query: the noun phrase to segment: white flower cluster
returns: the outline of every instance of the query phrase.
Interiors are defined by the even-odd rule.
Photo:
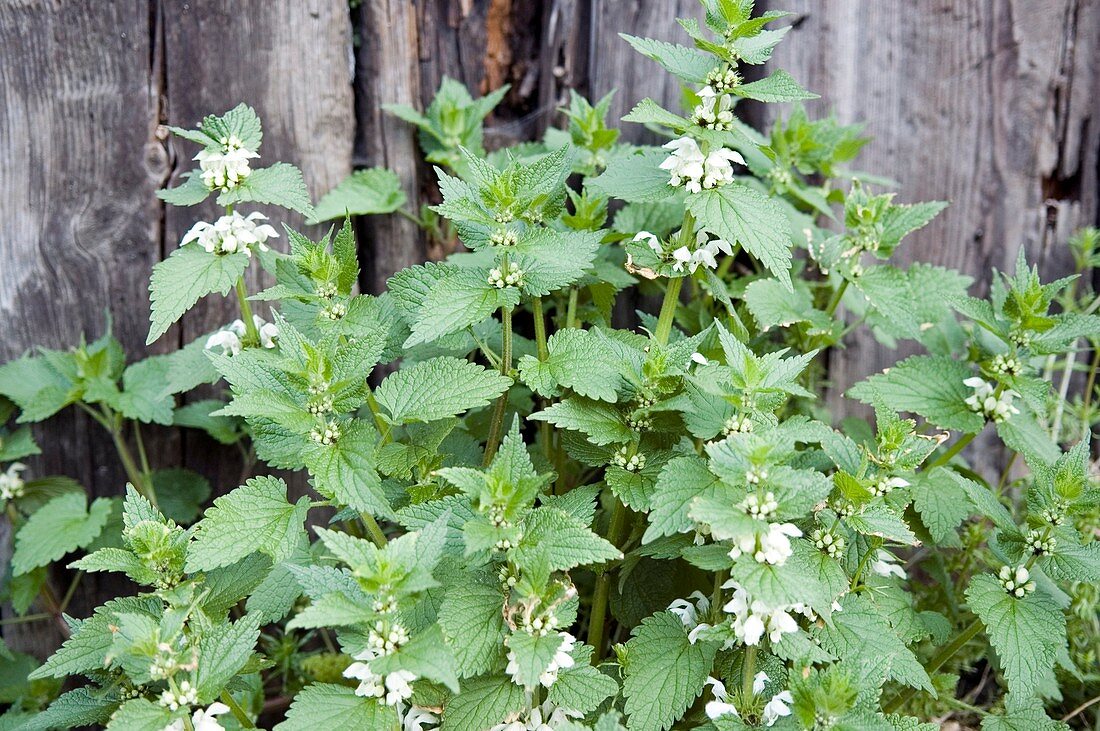
[[[790,537],[799,537],[803,534],[796,526],[790,523],[770,523],[767,531],[759,535],[755,533],[750,533],[739,536],[734,540],[734,546],[729,552],[730,558],[736,559],[743,555],[751,555],[757,562],[775,565],[783,565],[792,554],[793,550],[790,541]]]
[[[196,710],[191,717],[191,728],[195,731],[224,731],[224,728],[216,718],[216,716],[229,712],[230,708],[223,703],[215,702],[205,709]],[[184,731],[185,724],[183,719],[176,719],[164,727],[163,731]]]
[[[701,102],[694,108],[693,121],[700,126],[720,131],[730,130],[734,124],[733,96],[718,90],[708,84],[696,93]]]
[[[716,269],[718,265],[717,258],[718,253],[732,255],[733,251],[729,242],[718,238],[711,239],[709,234],[703,230],[696,232],[696,243],[693,250],[687,246],[681,246],[671,251],[666,251],[665,247],[653,233],[646,231],[641,231],[634,236],[634,241],[644,241],[657,256],[664,260],[672,260],[672,271],[679,272],[687,271],[693,274],[701,264],[710,269]]]
[[[730,715],[740,718],[739,714],[735,706],[729,702],[729,695],[723,683],[715,678],[709,676],[705,684],[711,686],[715,700],[708,702],[705,707],[706,714],[712,721],[724,716]],[[769,728],[776,723],[779,718],[787,716],[791,713],[790,706],[793,702],[792,694],[785,690],[773,696],[763,708],[761,721]],[[764,672],[759,672],[754,676],[752,690],[754,695],[760,695],[764,690],[769,678]]]
[[[811,537],[816,548],[823,551],[832,558],[838,558],[843,554],[845,547],[845,540],[842,536],[836,535],[830,531],[825,531],[821,529],[817,529],[813,533]]]
[[[879,549],[870,567],[873,573],[886,578],[893,576],[903,580],[907,579],[907,574],[900,564],[900,560],[895,555],[884,549]]]
[[[888,494],[897,488],[908,487],[910,483],[902,478],[883,476],[871,485],[871,491],[874,496],[882,497]]]
[[[1047,536],[1044,532],[1037,529],[1029,529],[1024,540],[1035,555],[1048,555],[1052,553],[1057,545],[1057,539],[1053,536]]]
[[[198,702],[197,690],[188,680],[184,680],[179,683],[177,690],[167,689],[162,692],[159,701],[161,705],[172,711],[175,711],[182,707],[193,705]]]
[[[701,591],[694,591],[687,599],[677,598],[668,606],[668,610],[680,618],[685,627],[689,632],[689,642],[694,645],[700,632],[712,626],[702,621],[707,616],[710,610],[710,600]]]
[[[671,151],[669,157],[661,163],[660,168],[670,173],[669,185],[676,187],[683,186],[690,193],[698,193],[705,189],[713,189],[733,181],[733,162],[744,166],[745,162],[739,152],[725,148],[717,148],[704,155],[695,140],[689,137],[680,137],[662,146]]]
[[[490,270],[487,280],[490,285],[499,289],[512,286],[522,287],[524,271],[520,269],[519,265],[513,262],[509,262],[503,270],[499,268],[494,268]]]
[[[325,423],[323,427],[319,426],[312,429],[309,433],[309,438],[316,443],[325,446],[329,446],[339,441],[342,433],[340,425],[337,421],[333,420]]]
[[[964,400],[972,411],[982,414],[986,417],[998,423],[1008,420],[1013,415],[1021,412],[1013,404],[1014,399],[1020,395],[1012,389],[1004,389],[998,397],[994,386],[980,377],[975,376],[964,380],[964,384],[974,390],[973,394]]]
[[[565,726],[570,720],[584,717],[579,712],[556,705],[548,699],[539,706],[517,713],[507,721],[490,727],[488,731],[555,731]]]
[[[1030,579],[1030,575],[1028,569],[1022,565],[1013,569],[1008,566],[1004,566],[1000,569],[998,577],[1002,586],[1008,594],[1016,598],[1022,598],[1036,589],[1036,582]]]
[[[753,431],[754,425],[750,418],[745,414],[733,416],[726,420],[723,426],[723,434],[727,436],[734,433],[748,433]]]
[[[244,216],[235,211],[218,219],[213,223],[201,221],[194,224],[181,241],[181,247],[194,242],[211,254],[229,254],[242,252],[251,257],[253,247],[264,253],[269,249],[265,241],[280,236],[271,224],[259,223],[267,220],[267,216],[257,211]]]
[[[784,634],[794,633],[799,629],[792,612],[806,614],[810,609],[802,604],[796,604],[772,607],[759,600],[752,600],[749,594],[740,584],[733,580],[729,580],[721,587],[725,589],[734,588],[734,593],[730,601],[723,606],[723,611],[733,616],[731,625],[737,639],[749,646],[758,645],[766,633],[771,642],[778,642]]]
[[[237,319],[224,328],[213,334],[207,340],[204,349],[217,352],[222,355],[234,356],[240,353],[243,347],[242,340],[247,332],[243,320]],[[257,315],[253,315],[253,321],[260,337],[260,345],[267,350],[275,347],[279,336],[278,328],[275,324],[267,322]]]
[[[637,472],[645,468],[646,461],[646,456],[641,453],[630,454],[630,448],[626,446],[622,446],[612,457],[612,463],[617,466],[629,472]]]
[[[19,462],[13,462],[8,467],[6,471],[0,473],[0,501],[6,501],[22,497],[24,493],[24,481],[19,474],[26,469],[26,464]]]
[[[413,695],[411,684],[418,677],[407,670],[399,670],[383,676],[371,670],[369,662],[378,656],[373,650],[369,649],[356,656],[357,661],[348,666],[343,673],[343,676],[361,681],[354,692],[359,696],[381,699],[386,705],[397,706]]]
[[[548,666],[539,676],[539,683],[546,688],[550,688],[557,680],[560,670],[572,668],[575,663],[571,653],[575,646],[576,640],[574,636],[567,632],[558,632],[560,644]],[[506,672],[515,684],[522,685],[517,678],[519,672],[518,659],[514,651],[510,649],[507,656],[508,662],[506,668]]]
[[[989,367],[992,372],[1004,375],[1017,375],[1023,370],[1023,365],[1019,359],[1013,356],[1009,356],[1002,354],[996,354],[992,360]]]
[[[765,520],[776,512],[778,505],[773,492],[769,491],[761,498],[758,494],[754,493],[748,494],[741,504],[741,508],[754,519],[761,520]]]
[[[199,162],[202,181],[209,190],[228,190],[238,187],[251,173],[249,160],[258,158],[259,154],[244,147],[242,141],[234,135],[219,139],[219,147],[203,149],[193,159]]]

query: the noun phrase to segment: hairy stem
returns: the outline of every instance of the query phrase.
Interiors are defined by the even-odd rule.
[[[568,328],[576,327],[576,312],[578,300],[578,291],[575,286],[570,288],[568,300],[565,327]]]
[[[655,333],[655,337],[658,343],[662,345],[667,344],[671,331],[676,308],[679,302],[679,295],[684,278],[673,278],[668,280],[666,291],[662,304]]]
[[[109,430],[117,453],[128,479],[137,491],[145,497],[155,507],[159,507],[156,495],[148,475],[139,468],[127,443],[123,434],[119,418],[113,412],[107,411],[104,406],[104,417],[111,425]]]
[[[933,658],[925,668],[930,675],[940,668],[976,636],[985,627],[979,619],[976,619],[936,655]],[[883,713],[890,714],[896,712],[910,699],[918,692],[916,688],[908,687],[897,694],[893,699],[883,706]]]
[[[228,707],[242,728],[257,728],[245,711],[237,702],[235,698],[226,690],[222,690],[220,697],[221,701]]]
[[[947,464],[955,456],[960,452],[975,438],[976,434],[971,433],[963,436],[954,443],[947,451],[927,467],[929,469]]]
[[[503,423],[508,401],[509,393],[507,389],[498,399],[494,408],[492,419],[483,462],[486,467],[490,464],[499,446],[503,430]],[[508,376],[511,370],[512,352],[512,309],[506,306],[501,308],[502,324],[502,351],[500,371],[502,375]]]
[[[375,518],[369,513],[363,513],[359,514],[363,523],[367,529],[373,542],[380,548],[384,547],[388,544],[388,540]]]
[[[598,664],[604,656],[603,645],[606,635],[607,612],[612,578],[612,573],[609,566],[598,576],[594,594],[588,634],[588,644],[594,648],[592,659],[593,664]],[[617,498],[615,497],[608,528],[607,540],[618,548],[626,525],[627,511]]]
[[[742,661],[742,698],[747,701],[753,697],[753,689],[757,651],[757,646],[747,646]]]
[[[843,279],[839,287],[834,292],[828,303],[826,310],[826,313],[831,316],[834,314],[840,303],[849,285],[849,279]]]
[[[238,280],[236,284],[236,291],[241,317],[246,329],[246,338],[250,344],[259,345],[260,341],[259,333],[254,322],[251,306],[248,300],[248,294],[243,274]]]

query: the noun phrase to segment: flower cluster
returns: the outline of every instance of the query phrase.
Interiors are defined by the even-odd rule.
[[[251,257],[253,248],[265,253],[268,249],[265,241],[280,236],[274,227],[262,221],[268,220],[264,214],[256,212],[243,216],[236,211],[219,217],[214,223],[202,221],[195,223],[182,239],[181,246],[195,242],[209,253],[221,255],[242,252]]]
[[[705,709],[707,717],[713,720],[726,716],[740,717],[736,707],[729,701],[729,695],[723,683],[714,677],[708,677],[706,682],[711,688],[714,699],[706,704]],[[791,714],[790,706],[793,702],[792,694],[785,689],[772,697],[765,705],[761,714],[761,719],[766,726],[771,728],[780,718]],[[765,672],[758,672],[753,679],[752,691],[755,696],[763,693],[769,678]]]
[[[524,272],[520,269],[519,265],[513,262],[509,262],[502,268],[494,268],[490,270],[487,280],[490,285],[499,289],[512,286],[521,287],[523,284],[523,278]]]
[[[182,707],[197,704],[198,696],[197,690],[188,680],[184,680],[179,683],[177,690],[167,689],[162,692],[159,700],[160,704],[170,710],[175,711]]]
[[[734,547],[729,551],[729,555],[732,559],[736,559],[743,555],[751,555],[757,562],[775,565],[783,565],[792,554],[793,550],[790,541],[790,537],[799,537],[803,533],[793,523],[770,523],[767,531],[758,535],[754,532],[738,536],[734,541]]]
[[[224,728],[216,718],[216,716],[229,712],[230,708],[223,703],[215,702],[205,709],[196,710],[191,717],[191,728],[195,731],[224,731]],[[182,718],[176,720],[164,727],[163,731],[184,731],[186,724]]]
[[[19,462],[14,462],[8,466],[6,471],[0,473],[0,501],[7,501],[22,497],[24,493],[24,481],[19,474],[26,469],[26,464]]]
[[[885,578],[892,576],[904,580],[908,577],[903,567],[899,564],[899,559],[893,554],[883,549],[879,549],[874,560],[870,565],[872,572]]]
[[[732,95],[721,92],[710,86],[706,86],[697,93],[700,103],[694,108],[693,121],[700,126],[720,131],[730,130],[733,126],[734,120],[733,104],[734,100]]]
[[[903,478],[883,476],[870,486],[871,492],[874,496],[881,497],[887,495],[895,489],[905,487],[907,487],[911,484]]]
[[[701,591],[695,591],[686,599],[676,599],[666,608],[678,617],[689,632],[689,642],[694,645],[700,632],[711,627],[702,620],[710,611],[710,600]]]
[[[245,148],[241,140],[233,134],[220,139],[218,147],[209,147],[199,152],[193,159],[199,163],[202,181],[209,190],[229,190],[238,187],[251,173],[249,160],[260,157],[257,152]]]
[[[1043,531],[1036,529],[1030,529],[1025,536],[1025,541],[1028,546],[1035,555],[1048,555],[1052,553],[1057,545],[1057,539],[1053,536],[1049,536]]]
[[[1016,598],[1022,598],[1036,589],[1036,582],[1030,579],[1030,575],[1028,569],[1024,566],[1019,566],[1014,569],[1008,566],[1003,566],[1000,570],[998,576],[1001,584],[1007,593]]]
[[[660,168],[669,172],[670,176],[669,185],[676,187],[682,186],[690,193],[698,193],[705,189],[713,189],[733,181],[733,163],[745,165],[744,158],[736,151],[721,147],[704,154],[695,140],[689,137],[680,137],[662,146],[671,151],[669,157],[661,163]]]
[[[718,238],[711,238],[707,231],[701,230],[696,233],[696,240],[694,248],[682,245],[669,252],[655,235],[647,231],[642,231],[636,234],[633,240],[645,242],[654,253],[663,260],[672,260],[672,271],[680,273],[686,270],[692,274],[702,265],[712,270],[718,268],[717,256],[720,252],[732,256],[733,250],[728,241]]]
[[[619,449],[612,457],[612,463],[617,466],[629,472],[637,472],[645,468],[646,458],[644,454],[640,453],[630,454],[630,447],[624,446]]]
[[[530,709],[513,714],[508,721],[490,727],[488,731],[552,731],[564,727],[570,720],[584,717],[581,713],[557,705],[548,699],[541,704]]]
[[[1005,389],[998,395],[994,386],[980,377],[975,376],[964,380],[964,384],[974,390],[973,394],[965,399],[965,402],[971,410],[999,423],[1007,420],[1013,415],[1021,412],[1013,404],[1014,399],[1020,395],[1012,389]]]
[[[242,340],[247,332],[243,320],[237,319],[224,328],[211,335],[207,340],[204,349],[217,352],[222,355],[235,356],[242,350],[243,345]],[[276,347],[279,331],[275,324],[267,322],[257,315],[253,315],[253,321],[259,335],[261,347],[269,349]]]
[[[806,614],[808,608],[801,604],[796,604],[772,607],[759,600],[752,600],[749,594],[740,584],[733,580],[723,583],[722,588],[735,590],[731,599],[723,607],[723,611],[732,615],[731,625],[737,639],[749,646],[758,645],[766,633],[771,642],[778,642],[784,634],[794,633],[799,629],[797,623],[791,612]]]

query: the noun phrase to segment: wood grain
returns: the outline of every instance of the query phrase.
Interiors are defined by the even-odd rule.
[[[775,65],[787,70],[823,98],[807,106],[821,116],[833,109],[841,122],[866,121],[873,139],[857,162],[859,168],[900,181],[900,202],[947,198],[952,204],[936,221],[909,238],[897,254],[901,262],[925,261],[958,269],[976,278],[975,293],[987,290],[991,268],[1012,270],[1021,245],[1049,280],[1071,269],[1064,240],[1075,227],[1096,222],[1100,192],[1096,183],[1100,150],[1100,4],[1086,0],[915,2],[903,0],[800,0],[773,4],[794,11],[794,28],[775,54]],[[893,363],[899,355],[862,332],[831,357],[832,405],[839,408],[839,395],[851,384]]]

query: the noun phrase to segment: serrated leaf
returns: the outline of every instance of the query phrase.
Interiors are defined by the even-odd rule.
[[[971,410],[964,401],[973,391],[962,382],[973,375],[968,365],[944,356],[912,356],[884,372],[870,377],[850,388],[847,395],[868,404],[880,403],[896,411],[916,413],[941,428],[971,433],[978,433],[985,426],[985,418]]]
[[[224,206],[240,202],[253,202],[277,205],[300,213],[308,218],[313,214],[312,204],[300,170],[290,163],[278,162],[266,168],[255,169],[238,187],[220,193],[217,200],[218,204]]]
[[[483,731],[503,722],[511,714],[526,708],[526,697],[523,689],[503,676],[485,676],[466,683],[461,693],[450,698],[444,706],[443,727],[447,731]]]
[[[1057,651],[1066,642],[1065,616],[1049,597],[1041,592],[1035,591],[1022,598],[1011,597],[993,575],[979,574],[972,579],[966,591],[966,597],[971,609],[981,620],[991,643],[1001,661],[1009,692],[1023,696],[1032,696],[1045,676],[1052,671]]]
[[[250,479],[242,486],[215,500],[199,524],[193,541],[189,547],[186,566],[188,572],[202,571],[230,565],[256,551],[264,552],[278,562],[290,556],[302,538],[304,520],[310,504],[309,497],[302,497],[293,505],[286,501],[287,487],[282,479],[264,476]]]
[[[320,199],[309,223],[344,218],[346,214],[355,215],[370,215],[394,212],[406,203],[406,196],[401,187],[401,182],[396,173],[385,168],[376,167],[355,171]]]
[[[605,170],[598,176],[587,180],[585,186],[606,197],[637,203],[651,203],[661,201],[673,195],[677,191],[669,184],[670,176],[659,167],[667,156],[664,151],[658,148],[639,148],[626,154],[614,157],[609,161]]]
[[[630,731],[663,731],[669,728],[692,704],[702,691],[714,658],[715,646],[704,642],[691,643],[684,625],[677,616],[669,612],[661,612],[645,619],[631,633],[632,637],[626,644],[627,658],[623,691],[626,698],[625,707]]]
[[[653,39],[637,37],[625,34],[618,34],[625,40],[639,53],[657,62],[668,71],[688,84],[703,84],[708,73],[717,65],[717,61],[712,55],[680,45]]]
[[[807,91],[788,73],[779,68],[769,76],[759,80],[734,87],[731,91],[738,96],[762,102],[771,103],[789,102],[820,98],[817,94]]]
[[[314,683],[303,688],[295,697],[286,715],[286,719],[274,727],[278,731],[314,731],[320,727],[328,731],[362,731],[366,729],[388,729],[397,727],[398,718],[394,707],[382,704],[378,699],[358,696],[352,687],[325,683]]]
[[[242,670],[251,655],[259,637],[259,629],[262,619],[260,613],[252,613],[235,622],[225,622],[205,630],[198,641],[199,656],[201,660],[194,674],[194,683],[201,702],[209,702],[216,699],[228,682]]]
[[[424,361],[395,372],[382,381],[376,391],[377,402],[386,409],[393,423],[426,422],[451,417],[488,404],[511,386],[511,379],[467,360],[450,357],[440,357]]]
[[[522,565],[526,559],[537,556],[552,571],[566,571],[577,566],[598,564],[623,557],[621,552],[608,541],[595,533],[578,519],[555,508],[543,507],[532,511],[527,516],[523,538],[516,552],[518,564]]]
[[[503,654],[504,624],[503,609],[505,599],[498,585],[471,581],[458,583],[448,589],[439,610],[439,623],[458,663],[458,672],[461,677],[472,677],[488,671]]]
[[[60,559],[69,552],[88,545],[98,536],[106,524],[112,509],[112,501],[107,498],[97,498],[89,508],[85,495],[81,493],[65,493],[51,500],[33,514],[20,529],[15,540],[15,548],[11,561],[13,575],[24,574],[39,566],[45,566]]]
[[[614,406],[578,396],[571,396],[539,412],[533,414],[528,418],[538,421],[547,421],[561,428],[582,432],[587,435],[593,444],[601,445],[629,442],[634,435],[619,412]]]
[[[151,325],[146,344],[150,344],[158,338],[203,296],[216,292],[226,296],[247,269],[250,258],[243,252],[220,255],[210,253],[198,246],[190,244],[176,249],[168,258],[154,265],[150,281]]]
[[[555,395],[557,387],[569,388],[581,396],[614,403],[617,399],[617,389],[621,381],[617,363],[603,342],[595,332],[574,328],[567,328],[554,333],[548,340],[548,358],[542,362],[531,356],[524,356],[519,363],[520,378],[539,394],[548,397]]]
[[[737,242],[764,265],[789,291],[793,291],[790,279],[791,247],[790,227],[786,216],[776,202],[758,191],[737,183],[731,183],[715,189],[705,190],[688,197],[686,207],[695,217],[699,225],[731,243]]]

